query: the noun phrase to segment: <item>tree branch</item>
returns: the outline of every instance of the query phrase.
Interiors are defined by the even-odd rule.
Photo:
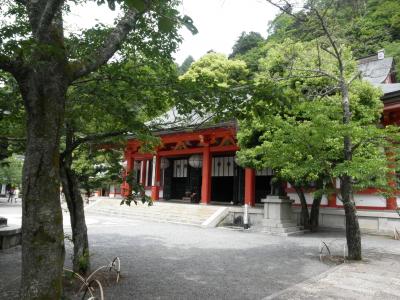
[[[336,54],[332,51],[328,49],[328,48],[321,45],[321,49],[323,50],[335,58],[337,58]]]
[[[26,142],[26,138],[9,137],[6,136],[0,136],[0,141],[15,142]]]
[[[360,146],[365,145],[372,144],[376,146],[380,146],[381,142],[382,141],[388,138],[386,137],[388,136],[382,135],[378,136],[376,136],[366,139],[362,140],[357,143],[353,145],[352,144],[351,150],[353,154]]]
[[[72,81],[77,79],[90,73],[96,70],[110,59],[119,48],[120,46],[126,38],[129,32],[134,28],[135,22],[140,14],[135,10],[129,9],[124,16],[118,23],[109,35],[105,40],[101,48],[95,53],[93,57],[84,62],[75,63],[72,67],[73,70],[72,75]]]
[[[12,70],[14,70],[14,62],[10,60],[7,56],[0,54],[0,69],[4,70],[4,71],[12,73]]]
[[[307,72],[311,73],[320,74],[321,76],[325,76],[330,78],[338,82],[340,82],[340,79],[332,74],[329,73],[325,71],[317,69],[303,69],[293,68],[291,69],[296,71],[303,72]]]
[[[266,0],[267,2],[276,7],[284,13],[285,13],[300,21],[305,21],[305,19],[298,17],[300,16],[293,13],[292,12],[293,5],[286,0],[282,0],[282,1],[284,4],[284,5],[276,3],[275,1],[270,0]]]
[[[61,156],[64,157],[68,154],[72,152],[81,145],[88,142],[100,141],[104,139],[126,135],[128,132],[128,130],[122,130],[118,131],[110,132],[94,134],[85,136],[86,137],[79,138],[72,142],[70,146],[61,153]]]
[[[17,62],[12,60],[7,56],[3,54],[0,54],[0,69],[7,72],[12,73],[10,74],[15,74],[16,71],[17,73],[18,68],[18,64]]]
[[[341,74],[343,73],[344,69],[343,60],[342,62],[341,52],[338,48],[328,28],[324,18],[321,15],[318,10],[319,9],[313,8],[313,10],[315,13],[321,25],[321,26],[329,41],[329,42],[333,48],[335,54],[334,56],[338,61]],[[326,49],[323,50],[327,51],[328,53],[330,52]]]
[[[362,73],[359,71],[357,72],[353,75],[353,76],[347,83],[347,85],[349,85],[355,80],[358,78],[361,78]]]

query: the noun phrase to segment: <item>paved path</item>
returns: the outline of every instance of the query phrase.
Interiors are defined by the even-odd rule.
[[[280,299],[282,300],[291,299],[361,299],[365,300],[370,299],[383,299],[387,300],[392,299],[400,299],[400,278],[399,274],[400,266],[399,255],[383,255],[379,258],[371,258],[359,263],[350,263],[342,264],[315,277],[268,296],[263,300],[274,299]]]
[[[88,213],[87,217],[89,232],[93,267],[101,265],[114,256],[120,256],[122,263],[122,278],[120,284],[108,286],[105,291],[106,299],[299,299],[400,299],[400,289],[398,285],[400,281],[400,242],[385,237],[363,236],[364,257],[368,260],[363,263],[342,265],[338,267],[321,263],[318,258],[318,248],[321,240],[328,242],[339,255],[344,241],[343,233],[331,233],[309,234],[299,237],[275,237],[252,232],[235,231],[224,229],[203,229],[198,227],[97,215]],[[0,252],[0,299],[18,299],[17,291],[19,282],[20,262],[20,248]],[[67,247],[66,264],[70,264],[71,247]]]

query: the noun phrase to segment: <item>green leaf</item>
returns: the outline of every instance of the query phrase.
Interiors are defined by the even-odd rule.
[[[125,0],[125,3],[131,8],[133,8],[139,11],[139,12],[143,12],[146,8],[146,2],[143,0]]]
[[[172,19],[168,17],[162,16],[161,16],[158,21],[158,27],[160,31],[165,33],[166,32],[171,32],[174,27],[174,23]]]

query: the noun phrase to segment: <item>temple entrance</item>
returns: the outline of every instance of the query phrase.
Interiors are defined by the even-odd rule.
[[[169,167],[163,170],[162,178],[163,186],[163,198],[166,200],[182,200],[189,201],[193,203],[199,203],[201,198],[202,184],[202,167],[194,168],[189,163],[189,157],[177,157],[175,158],[168,158],[169,162]],[[216,156],[212,157],[211,174],[211,202],[231,203],[239,205],[244,204],[244,180],[245,182],[244,169],[234,163],[234,155],[228,156],[226,154],[223,156]]]
[[[193,202],[199,202],[201,197],[201,186],[202,182],[201,175],[201,168],[195,168],[191,167],[188,163],[188,158],[174,158],[170,160],[171,166],[165,170],[164,175],[164,199],[169,200],[171,199],[180,200],[184,199]]]
[[[233,202],[234,198],[233,196],[234,194],[234,180],[233,176],[229,177],[213,177],[212,180],[211,197],[212,201],[219,202]]]
[[[171,168],[172,173],[170,174],[171,178],[170,180],[171,184],[171,190],[170,199],[182,199],[185,195],[186,190],[189,182],[188,171],[188,162],[187,158],[177,158],[172,160]]]
[[[234,193],[235,189],[234,184],[234,178],[236,165],[234,162],[234,156],[217,156],[212,158],[212,171],[211,194],[211,200],[217,202],[234,202]]]

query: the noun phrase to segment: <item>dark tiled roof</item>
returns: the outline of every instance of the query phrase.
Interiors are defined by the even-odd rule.
[[[358,67],[362,74],[363,79],[364,79],[375,85],[376,84],[380,84],[384,82],[387,77],[391,74],[393,63],[393,57],[387,57],[382,59],[378,59],[376,55],[358,60]]]
[[[189,128],[198,126],[199,127],[205,126],[212,121],[212,114],[206,115],[200,115],[194,111],[190,114],[180,114],[176,108],[174,107],[162,115],[147,123],[148,126],[152,127],[155,131],[168,129],[173,130],[177,128]]]

